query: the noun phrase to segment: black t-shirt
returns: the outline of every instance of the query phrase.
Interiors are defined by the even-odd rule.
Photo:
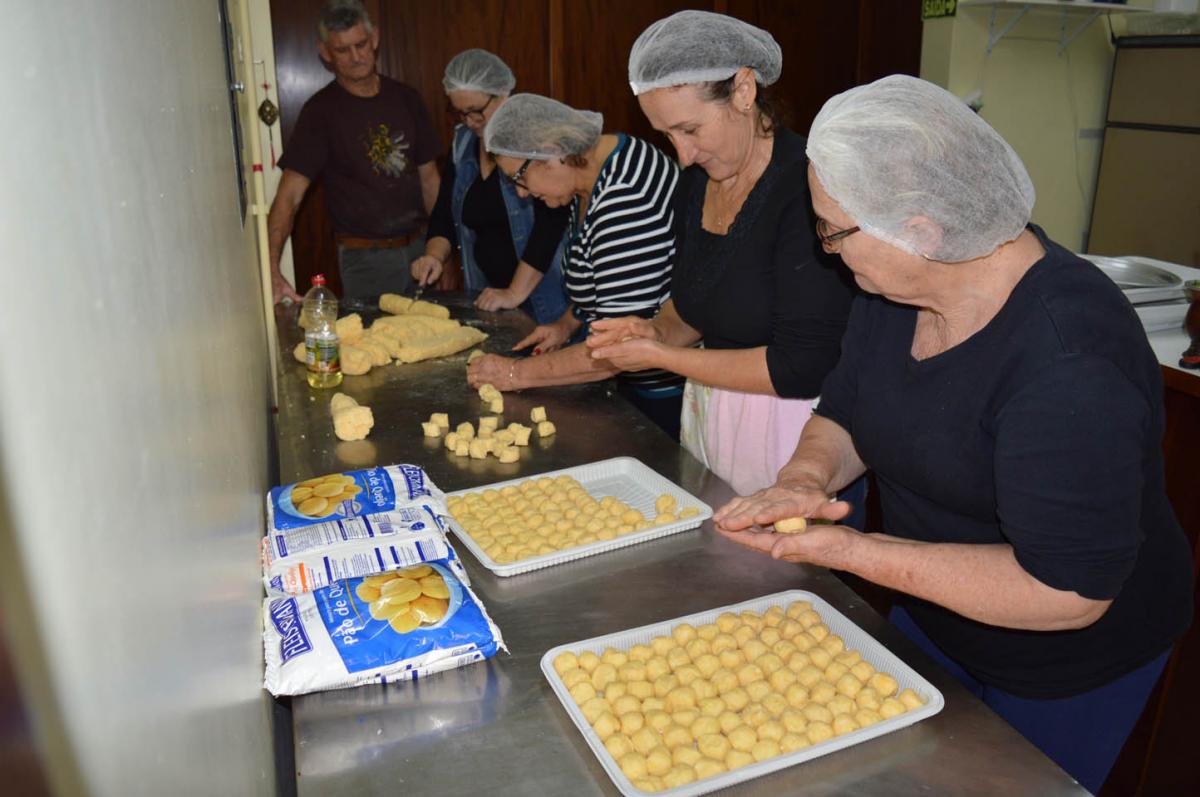
[[[356,97],[333,81],[310,98],[303,107],[279,164],[312,180],[323,175],[327,204],[335,232],[364,238],[390,238],[416,231],[427,218],[417,168],[440,155],[440,146],[426,110],[416,90],[381,75],[379,93],[369,98]]]
[[[681,318],[702,334],[707,349],[742,349],[766,346],[767,369],[777,394],[788,399],[817,397],[823,380],[838,360],[841,340],[855,289],[848,273],[837,257],[825,254],[816,238],[808,185],[804,137],[782,128],[776,135],[770,164],[749,194],[726,236],[706,232],[701,225],[707,174],[697,165],[683,171],[675,198],[676,259],[672,283],[674,301]]]
[[[462,222],[476,234],[472,256],[491,286],[505,288],[510,285],[520,259],[543,274],[549,269],[567,226],[570,213],[569,207],[549,208],[541,201],[533,200],[534,223],[521,258],[517,258],[510,223],[500,187],[501,172],[495,167],[487,178],[480,177],[468,189],[463,201]],[[430,219],[427,238],[440,237],[448,239],[452,245],[459,245],[451,207],[456,170],[452,161],[443,173],[438,197]]]
[[[1047,254],[1024,275],[998,314],[979,332],[946,352],[918,362],[910,355],[917,310],[870,295],[855,300],[839,364],[826,380],[817,412],[848,430],[861,459],[877,474],[886,534],[929,542],[1011,545],[1022,568],[1047,586],[1113,602],[1103,617],[1084,629],[1051,632],[1004,629],[976,622],[929,603],[906,597],[903,604],[931,639],[976,678],[1021,696],[1039,698],[1067,697],[1104,685],[1157,657],[1189,626],[1193,609],[1190,548],[1166,498],[1161,447],[1164,425],[1161,372],[1136,315],[1117,287],[1097,268],[1053,243],[1033,227]]]

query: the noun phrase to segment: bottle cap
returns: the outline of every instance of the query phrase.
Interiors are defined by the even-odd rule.
[[[322,286],[326,284],[326,279],[324,274],[315,274],[312,279],[312,286]]]

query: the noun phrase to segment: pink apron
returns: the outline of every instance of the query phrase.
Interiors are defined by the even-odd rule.
[[[689,379],[685,386],[681,419],[681,441],[684,447],[711,470],[731,485],[738,495],[748,495],[773,484],[779,471],[790,459],[817,400],[780,398],[763,394],[752,394],[711,387]]]

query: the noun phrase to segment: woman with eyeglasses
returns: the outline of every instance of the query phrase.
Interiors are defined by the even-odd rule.
[[[669,295],[675,248],[671,207],[679,170],[665,154],[645,141],[620,133],[603,133],[601,114],[577,110],[547,97],[519,93],[493,114],[484,133],[486,147],[523,196],[531,196],[551,207],[569,209],[570,217],[564,272],[571,307],[553,322],[541,324],[513,349],[533,348],[534,357],[517,359],[484,354],[468,366],[468,381],[475,387],[488,382],[503,390],[598,381],[617,375],[618,391],[677,440],[683,379],[655,367],[626,373],[601,360],[593,359],[584,344],[567,345],[598,319],[625,316],[652,318]]]
[[[1163,669],[1171,647],[1192,621],[1192,558],[1165,492],[1162,448],[1164,417],[1161,371],[1141,324],[1117,286],[1093,265],[1058,245],[1030,221],[1035,196],[1030,178],[1012,147],[959,99],[931,83],[898,74],[835,96],[818,113],[808,137],[809,179],[815,214],[865,295],[855,300],[838,365],[824,383],[821,402],[775,486],[721,507],[714,519],[729,538],[783,560],[844,570],[899,592],[891,621],[1090,791],[1097,793]],[[863,534],[839,525],[818,525],[799,535],[774,534],[760,529],[788,516],[837,519],[842,510],[825,497],[870,467],[880,486],[885,533]]]
[[[836,362],[854,288],[834,259],[823,253],[815,236],[805,175],[804,139],[783,126],[766,89],[781,76],[782,52],[770,33],[733,18],[709,12],[684,11],[650,25],[635,42],[629,58],[630,83],[649,122],[671,141],[684,168],[675,202],[677,251],[671,299],[654,320],[628,318],[595,322],[588,343],[596,357],[629,369],[660,368],[687,376],[682,418],[682,442],[688,450],[742,494],[770,485],[793,451],[825,378]],[[861,512],[861,487],[851,501]]]
[[[447,65],[443,81],[450,113],[460,122],[455,129],[451,155],[430,220],[424,255],[411,264],[412,277],[420,285],[431,285],[440,278],[455,246],[459,246],[466,290],[481,291],[474,306],[489,311],[522,307],[539,323],[556,320],[567,307],[561,268],[562,250],[568,214],[566,209],[553,210],[518,194],[513,184],[500,174],[493,159],[482,146],[480,136],[488,120],[504,104],[516,83],[512,72],[502,60],[486,50],[470,49],[456,55]]]

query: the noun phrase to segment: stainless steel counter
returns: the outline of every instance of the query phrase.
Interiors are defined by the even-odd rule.
[[[807,589],[823,597],[933,682],[945,695],[946,707],[939,715],[906,729],[730,789],[728,794],[991,795],[1079,795],[1087,792],[942,671],[827,570],[776,562],[726,541],[706,522],[700,529],[569,564],[505,579],[484,570],[459,544],[475,590],[502,631],[511,654],[414,683],[333,691],[293,699],[297,785],[300,795],[518,795],[613,795],[618,793],[539,672],[539,657],[552,646],[676,617],[788,589]],[[286,482],[353,467],[404,462],[421,464],[440,487],[449,491],[623,455],[636,457],[716,508],[733,495],[731,490],[602,383],[506,394],[506,420],[527,418],[531,407],[544,404],[559,433],[548,442],[535,441],[514,465],[457,458],[421,436],[420,423],[433,411],[447,411],[453,423],[478,417],[481,402],[465,382],[466,353],[434,362],[378,368],[363,377],[347,377],[342,390],[373,409],[376,424],[367,441],[343,444],[334,438],[327,404],[333,391],[310,390],[290,350],[300,339],[295,309],[278,311],[282,357],[278,430],[282,480]],[[463,295],[436,298],[452,307],[454,316],[493,334],[483,348],[503,352],[532,326],[520,313],[476,313]]]

